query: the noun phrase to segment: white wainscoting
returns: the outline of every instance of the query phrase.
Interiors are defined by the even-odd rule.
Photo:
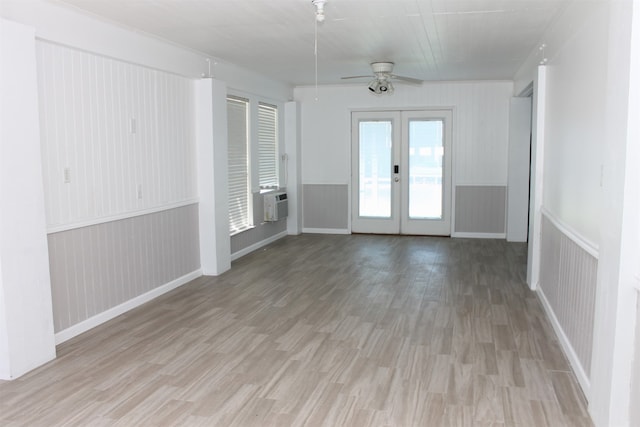
[[[55,334],[55,341],[56,345],[60,344],[73,338],[85,332],[135,308],[201,276],[203,272],[199,269],[154,289],[98,314],[76,324]]]
[[[542,210],[541,276],[537,292],[554,328],[566,355],[587,398],[590,396],[590,374],[592,351],[595,302],[598,262],[598,248],[584,239],[553,216],[550,212]]]
[[[336,230],[348,230],[349,226],[349,186],[346,184],[303,184],[303,232],[328,230],[331,235]]]
[[[196,204],[151,214],[55,233],[48,235],[54,322],[55,334],[65,332],[59,337],[66,339],[84,330],[89,326],[108,320],[110,316],[118,314],[191,279],[199,272],[200,264],[198,237],[198,208]]]
[[[457,185],[455,189],[454,223],[454,230],[452,230],[452,237],[469,238],[506,238],[506,199],[507,189],[506,185]]]

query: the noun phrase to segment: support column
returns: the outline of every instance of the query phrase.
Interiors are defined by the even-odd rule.
[[[204,275],[219,275],[231,268],[231,258],[228,205],[228,177],[227,116],[226,103],[227,89],[225,83],[211,78],[203,78],[195,83],[196,115],[196,129],[199,205],[199,231],[201,266]]]
[[[0,379],[8,380],[13,379],[55,358],[55,346],[46,226],[39,127],[34,29],[0,18],[0,81],[2,96],[0,100]]]
[[[286,102],[284,107],[285,117],[284,133],[285,145],[285,151],[288,159],[287,164],[287,179],[286,186],[287,190],[289,215],[287,221],[287,233],[294,236],[302,233],[302,205],[301,162],[300,104],[294,101]]]

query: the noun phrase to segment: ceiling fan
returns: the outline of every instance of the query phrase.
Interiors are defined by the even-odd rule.
[[[394,88],[391,80],[397,80],[413,84],[420,85],[423,81],[418,79],[395,75],[393,73],[394,62],[374,62],[370,64],[374,75],[353,76],[343,77],[341,79],[369,78],[373,77],[373,80],[369,83],[368,87],[371,92],[378,94],[388,93],[389,94],[393,92]]]

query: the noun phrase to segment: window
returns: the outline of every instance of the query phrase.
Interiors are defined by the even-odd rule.
[[[277,130],[277,107],[267,104],[259,103],[258,110],[258,159],[259,185],[260,189],[278,188],[278,156],[277,143],[278,139]]]
[[[249,102],[245,99],[233,97],[227,97],[228,147],[229,213],[230,233],[234,234],[251,227],[249,198],[250,192],[248,144],[248,112]]]

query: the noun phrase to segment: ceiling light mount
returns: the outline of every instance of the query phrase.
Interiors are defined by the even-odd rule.
[[[325,18],[324,9],[324,7],[327,2],[327,0],[311,0],[311,2],[316,8],[316,21],[319,22],[324,22]]]
[[[545,54],[545,50],[547,46],[545,43],[544,43],[540,45],[539,50],[541,53],[542,58],[539,63],[541,65],[546,65],[548,61],[548,60]]]
[[[393,62],[374,62],[370,64],[370,65],[374,74],[378,75],[379,74],[384,74],[389,75],[391,74],[393,70],[394,64]]]

